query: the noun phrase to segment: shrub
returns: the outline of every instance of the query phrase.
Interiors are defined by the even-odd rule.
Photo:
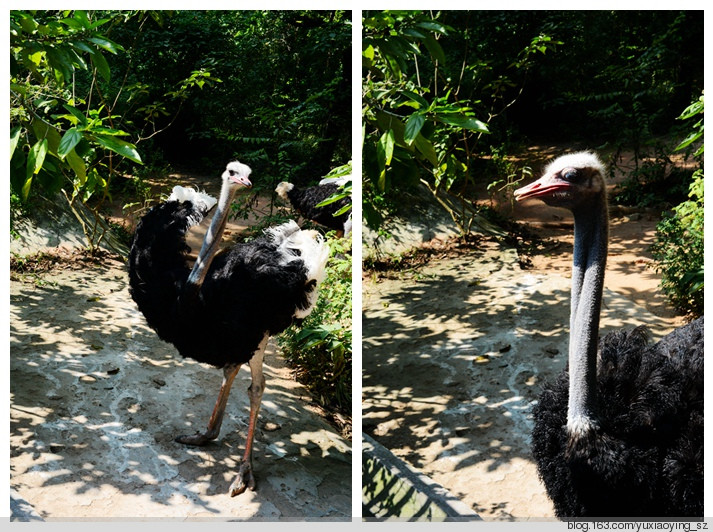
[[[690,199],[675,207],[672,214],[665,216],[657,227],[656,241],[652,247],[652,251],[657,264],[656,268],[662,275],[662,288],[676,307],[683,311],[697,315],[702,314],[704,306],[703,273],[704,245],[703,233],[704,223],[704,194],[703,171],[699,170],[694,175],[689,194]]]
[[[673,213],[664,217],[657,227],[656,241],[652,247],[652,253],[657,264],[656,268],[662,275],[662,287],[676,307],[683,311],[697,315],[702,314],[704,309],[704,173],[700,168],[694,173],[692,182],[689,188],[689,199],[673,209]],[[676,149],[686,149],[703,136],[703,120],[699,119],[686,139]],[[704,99],[702,95],[699,100],[690,105],[679,118],[690,119],[704,112]],[[704,151],[702,143],[694,155],[698,157],[702,156]]]
[[[351,311],[352,293],[351,240],[331,238],[327,241],[330,246],[330,257],[327,267],[327,275],[320,288],[320,295],[316,306],[310,315],[298,326],[291,327],[278,337],[278,342],[288,363],[297,370],[297,379],[306,385],[320,405],[351,415],[352,315]]]

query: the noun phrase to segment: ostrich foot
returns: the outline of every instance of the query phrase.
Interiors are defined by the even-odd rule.
[[[216,438],[218,436],[207,433],[197,433],[193,435],[181,435],[175,438],[176,442],[188,445],[195,446],[204,446]]]
[[[233,497],[242,493],[248,488],[253,491],[255,490],[255,479],[252,472],[252,468],[249,462],[241,462],[239,467],[237,476],[232,483],[229,490],[230,496]]]

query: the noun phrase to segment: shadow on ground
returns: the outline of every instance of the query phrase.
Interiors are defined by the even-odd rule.
[[[363,288],[363,429],[386,448],[440,484],[486,520],[540,519],[553,517],[553,510],[539,481],[530,455],[531,409],[544,383],[559,373],[566,363],[570,281],[565,275],[521,271],[515,249],[484,239],[481,248],[450,258],[435,259],[419,269],[368,277]],[[660,335],[670,330],[665,321],[649,314],[618,292],[605,290],[602,329],[647,323]]]
[[[90,269],[56,271],[27,282],[12,281],[10,297],[11,403],[11,485],[44,519],[105,518],[134,518],[298,520],[310,519],[349,520],[351,513],[351,446],[309,407],[311,399],[303,386],[296,384],[271,343],[266,358],[267,385],[254,450],[257,490],[232,498],[226,494],[244,447],[249,407],[245,391],[250,381],[247,367],[237,377],[219,440],[204,448],[190,448],[173,442],[175,435],[203,430],[213,407],[221,379],[220,370],[183,359],[149,329],[128,295],[126,272],[122,263],[113,262]]]

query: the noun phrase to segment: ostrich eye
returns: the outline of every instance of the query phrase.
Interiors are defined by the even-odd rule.
[[[229,175],[231,176],[235,175],[235,171],[233,170],[229,170]]]
[[[562,174],[562,178],[567,181],[573,181],[577,179],[578,173],[575,169],[571,169],[566,171]]]

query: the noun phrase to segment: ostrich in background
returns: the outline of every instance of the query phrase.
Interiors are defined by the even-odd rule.
[[[533,452],[540,476],[554,505],[557,517],[703,517],[703,317],[672,332],[655,345],[649,345],[648,333],[644,327],[607,334],[599,343],[598,332],[608,240],[608,214],[603,165],[593,153],[581,152],[560,157],[549,165],[539,180],[514,192],[518,201],[537,197],[549,205],[567,208],[573,212],[575,237],[572,280],[569,353],[568,367],[556,381],[547,385],[534,408]]]
[[[345,206],[351,205],[351,198],[343,198],[322,207],[316,206],[337,193],[342,186],[352,180],[351,175],[340,178],[323,178],[318,185],[304,188],[300,188],[289,182],[282,182],[277,185],[275,191],[285,202],[289,202],[303,217],[316,223],[337,231],[340,236],[348,236],[351,230],[351,209],[337,216],[334,215]]]
[[[130,294],[149,323],[162,340],[173,344],[182,355],[223,369],[223,380],[216,404],[205,432],[175,438],[180,443],[202,446],[218,437],[231,386],[242,364],[248,363],[251,372],[249,425],[244,455],[229,491],[232,497],[255,487],[252,465],[252,448],[255,428],[265,383],[262,368],[264,353],[269,337],[285,330],[294,320],[306,317],[316,303],[319,284],[324,277],[329,248],[316,231],[301,231],[294,221],[266,230],[263,236],[248,243],[240,243],[218,253],[232,200],[238,189],[251,186],[249,179],[250,168],[238,162],[230,162],[222,176],[222,186],[215,214],[192,269],[187,265],[187,255],[190,250],[185,241],[186,230],[200,222],[217,201],[213,198],[189,188],[176,186],[166,202],[151,209],[138,224],[129,257]]]

